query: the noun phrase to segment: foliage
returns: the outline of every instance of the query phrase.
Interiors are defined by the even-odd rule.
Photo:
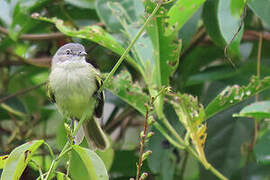
[[[269,159],[270,155],[269,142],[269,102],[270,72],[269,13],[270,1],[240,0],[143,0],[93,0],[63,1],[40,0],[16,1],[0,0],[0,131],[1,135],[0,158],[1,179],[39,179],[44,180],[53,179],[127,179],[131,178],[144,179],[148,176],[152,179],[254,179],[258,180],[269,178]],[[67,42],[79,42],[86,47],[89,62],[99,67],[104,82],[103,87],[106,93],[103,128],[111,138],[111,147],[105,152],[99,151],[95,152],[88,149],[85,140],[80,146],[71,144],[67,137],[71,138],[74,133],[65,128],[63,117],[46,97],[46,89],[44,85],[48,78],[51,58],[59,47]]]

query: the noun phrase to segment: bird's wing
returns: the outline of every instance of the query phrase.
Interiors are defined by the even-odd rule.
[[[96,78],[96,83],[97,89],[94,94],[95,95],[97,100],[96,102],[95,111],[94,109],[95,113],[95,115],[98,119],[99,118],[101,117],[103,113],[104,99],[104,91],[99,91],[100,87],[102,86],[103,82],[99,75],[97,73]]]
[[[49,98],[51,102],[55,103],[55,97],[51,87],[48,81],[46,86],[47,88],[47,95]]]

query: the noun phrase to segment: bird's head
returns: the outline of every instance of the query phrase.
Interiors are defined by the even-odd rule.
[[[59,48],[55,54],[52,60],[52,65],[57,64],[67,63],[72,62],[81,61],[85,61],[85,57],[87,54],[85,51],[85,50],[84,46],[78,43],[68,43]]]

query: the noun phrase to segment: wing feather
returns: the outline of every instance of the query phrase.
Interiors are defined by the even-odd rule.
[[[46,86],[47,88],[47,95],[49,98],[51,102],[55,103],[56,101],[55,102],[55,97],[52,89],[48,81]]]

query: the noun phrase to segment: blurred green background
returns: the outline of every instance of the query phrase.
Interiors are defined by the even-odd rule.
[[[102,45],[76,35],[68,36],[62,33],[51,23],[31,18],[33,12],[48,18],[56,17],[64,21],[64,25],[76,29],[86,26],[93,25],[101,27],[126,48],[130,39],[129,35],[121,24],[120,15],[129,17],[129,26],[133,25],[137,31],[148,11],[140,0],[75,0],[0,0],[0,135],[0,155],[8,154],[16,147],[28,141],[35,139],[44,139],[53,149],[54,153],[59,153],[66,140],[64,125],[64,119],[47,97],[45,83],[48,77],[51,57],[60,46],[69,42],[78,42],[84,45],[88,54],[88,60],[103,73],[110,72],[122,52],[112,51]],[[201,3],[196,10],[188,15],[182,25],[174,29],[177,38],[182,40],[182,47],[179,59],[179,63],[174,74],[170,78],[170,85],[175,92],[187,93],[198,97],[199,101],[205,106],[223,90],[229,85],[247,85],[252,75],[259,75],[261,79],[270,75],[270,0],[255,1],[249,0],[245,9],[241,0],[206,0]],[[232,117],[232,114],[237,113],[244,107],[254,102],[256,98],[249,98],[239,104],[217,114],[207,121],[207,138],[205,146],[206,157],[210,163],[228,178],[234,180],[242,179],[265,180],[270,179],[270,152],[269,135],[270,130],[269,119],[264,118],[257,122],[257,136],[255,144],[251,143],[254,136],[254,119],[243,117]],[[98,152],[104,161],[111,179],[115,180],[128,179],[136,175],[136,163],[138,159],[139,134],[143,127],[143,117],[130,105],[106,90],[106,96],[105,113],[101,123],[107,134],[111,136],[112,147],[107,152]],[[180,151],[168,142],[157,129],[153,128],[155,134],[147,144],[147,149],[151,149],[153,153],[143,165],[143,170],[149,173],[148,179],[167,180],[179,179],[188,180],[194,180],[199,179],[206,180],[217,179],[214,175],[209,172],[189,154],[184,151]],[[145,89],[145,80],[135,67],[129,61],[124,61],[117,73],[123,70],[128,70],[132,77],[141,87]],[[39,149],[34,158],[44,169],[48,169],[51,161],[46,147]],[[185,130],[180,123],[175,123],[177,118],[176,114],[169,104],[164,104],[164,113],[180,134]],[[230,46],[227,54],[232,60],[235,68],[225,56],[224,49],[230,42],[240,25],[243,11],[245,15],[239,33]],[[35,179],[38,175],[38,170],[29,165],[21,179]],[[258,100],[269,101],[269,89],[257,95]],[[71,169],[71,177],[83,178],[83,174],[76,174],[78,166]],[[167,12],[177,1],[173,1],[162,8]],[[148,48],[142,54],[148,59]],[[63,161],[60,170],[66,171]],[[117,16],[119,6],[123,8]],[[263,109],[269,113],[270,107]],[[137,51],[143,51],[143,45]],[[142,36],[152,36],[148,33]],[[120,14],[124,12],[129,15]],[[183,0],[183,3],[190,3]],[[262,157],[262,161],[257,160]]]

